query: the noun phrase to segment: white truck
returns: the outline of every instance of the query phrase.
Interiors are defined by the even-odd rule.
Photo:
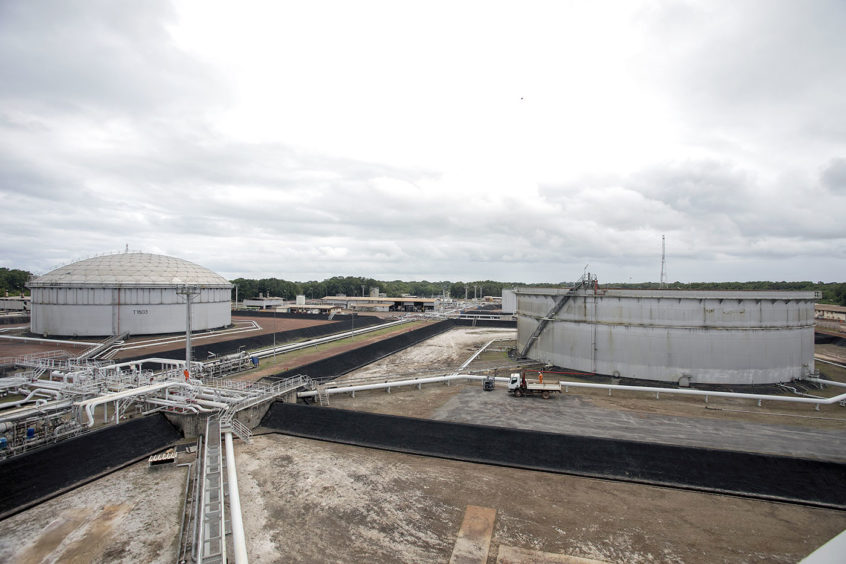
[[[559,382],[550,383],[552,382],[543,383],[543,374],[541,371],[537,380],[530,380],[526,378],[524,373],[512,373],[510,379],[508,386],[508,390],[516,397],[521,397],[525,395],[530,395],[539,394],[545,399],[549,399],[552,393],[561,393],[561,386]]]

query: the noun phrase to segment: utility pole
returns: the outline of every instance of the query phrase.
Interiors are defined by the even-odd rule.
[[[662,235],[662,249],[661,266],[661,270],[659,286],[661,288],[665,288],[666,279],[665,256],[665,235]]]
[[[192,348],[191,345],[191,324],[192,316],[191,305],[194,298],[200,294],[200,287],[195,285],[182,285],[177,288],[177,294],[185,296],[186,302],[186,370],[185,368],[186,379],[191,377]]]

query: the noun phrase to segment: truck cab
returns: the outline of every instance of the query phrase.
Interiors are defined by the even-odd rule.
[[[508,391],[512,392],[522,386],[522,377],[521,373],[511,373],[510,378],[508,385]]]

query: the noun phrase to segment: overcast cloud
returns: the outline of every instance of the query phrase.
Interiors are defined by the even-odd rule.
[[[0,265],[42,273],[74,259],[129,248],[187,258],[231,278],[274,276],[298,281],[351,274],[384,279],[560,281],[578,278],[586,264],[604,281],[658,281],[662,233],[667,237],[669,280],[846,280],[846,3],[841,1],[701,2],[398,3],[394,2],[103,2],[0,2],[0,191],[3,203]]]

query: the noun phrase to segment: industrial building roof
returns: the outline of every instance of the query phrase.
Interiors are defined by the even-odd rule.
[[[95,257],[76,262],[56,269],[28,283],[30,288],[60,286],[157,286],[198,285],[206,287],[231,287],[230,283],[221,276],[206,268],[185,260],[169,256],[137,252],[125,252]]]

